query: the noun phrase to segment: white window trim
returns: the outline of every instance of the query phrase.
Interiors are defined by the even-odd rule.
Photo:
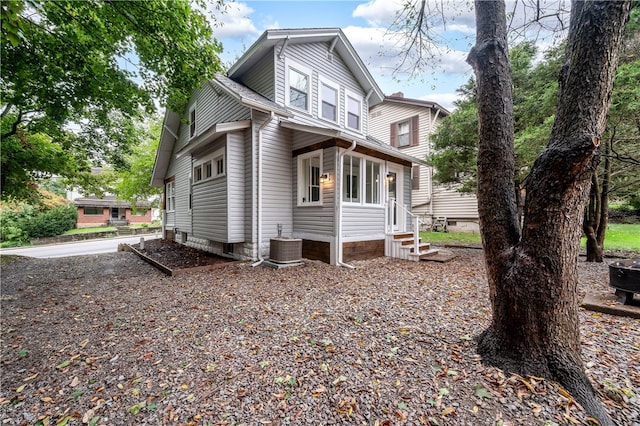
[[[358,186],[360,200],[356,202],[344,200],[344,187],[340,189],[340,197],[342,197],[342,202],[350,206],[358,206],[372,208],[384,208],[384,203],[383,199],[384,189],[383,182],[384,184],[384,162],[377,158],[358,154],[356,153],[348,153],[352,157],[360,159],[360,176],[358,177],[359,183],[359,188]],[[366,203],[366,184],[367,172],[366,163],[371,162],[377,163],[380,167],[380,178],[378,184],[378,203]]]
[[[309,202],[311,201],[303,201],[303,197],[306,193],[306,189],[302,167],[303,161],[308,158],[319,157],[319,174],[323,175],[323,151],[319,150],[299,155],[297,161],[297,186],[298,190],[297,197],[297,207],[318,206],[323,206],[323,183],[319,182],[320,186],[319,190],[320,192],[319,197],[319,201]]]
[[[345,129],[346,129],[360,133],[362,133],[363,129],[363,122],[364,118],[363,114],[364,106],[364,98],[354,92],[345,89],[344,108],[344,125]],[[360,103],[359,129],[352,128],[348,124],[348,116],[349,112],[348,103],[349,98],[352,98]]]
[[[167,212],[174,212],[176,207],[175,204],[175,181],[173,180],[174,181],[170,181],[165,184],[165,190],[166,192],[165,197],[165,201],[167,204],[171,204],[171,206],[165,206]],[[168,200],[172,200],[171,202]]]
[[[285,57],[285,104],[290,107],[300,111],[303,111],[307,113],[311,113],[312,97],[313,97],[312,88],[312,73],[311,69],[293,61]],[[298,72],[307,76],[308,77],[307,90],[307,109],[305,110],[290,104],[290,94],[289,75],[289,71],[291,68]]]
[[[334,123],[338,123],[340,119],[340,86],[336,83],[321,76],[318,79],[318,84],[317,91],[318,95],[317,104],[318,118],[328,122]],[[322,116],[322,86],[325,85],[335,90],[337,98],[335,106],[336,108],[336,120],[331,120],[326,118]]]
[[[194,102],[194,103],[189,109],[187,118],[188,124],[189,140],[194,138],[197,137],[198,133],[198,111],[196,110],[197,104],[197,102]],[[195,112],[195,123],[194,127],[193,134],[191,134],[191,124],[192,126],[191,118],[192,112]]]
[[[212,166],[212,172],[211,176],[205,178],[205,173],[203,168],[201,172],[202,179],[196,181],[194,176],[193,184],[196,185],[200,183],[220,178],[226,176],[227,168],[227,163],[226,159],[225,148],[224,147],[214,151],[214,152],[196,160],[193,164],[193,171],[195,174],[195,169],[202,166],[206,163],[210,161]],[[217,173],[217,163],[221,158],[223,161],[223,165],[224,169],[223,173]]]

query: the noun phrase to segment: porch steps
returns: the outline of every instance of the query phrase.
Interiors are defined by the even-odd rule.
[[[417,261],[425,259],[438,253],[439,249],[432,249],[430,243],[426,243],[419,239],[418,250],[416,254],[414,243],[415,245],[413,233],[395,233],[387,235],[385,243],[385,255],[406,260]]]
[[[119,236],[128,235],[132,235],[132,231],[130,227],[126,226],[117,226],[117,232]]]

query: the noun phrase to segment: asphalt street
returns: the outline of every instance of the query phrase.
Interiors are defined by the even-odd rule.
[[[0,250],[0,255],[18,255],[39,258],[53,258],[116,252],[119,244],[135,244],[139,243],[141,238],[148,240],[155,239],[160,237],[160,233],[155,234],[151,234],[122,237],[108,238],[56,244],[25,247],[4,249]]]

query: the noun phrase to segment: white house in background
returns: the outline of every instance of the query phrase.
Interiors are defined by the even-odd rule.
[[[430,153],[430,143],[429,138],[434,132],[438,122],[450,113],[437,103],[407,98],[400,92],[384,98],[382,102],[372,105],[369,110],[369,131],[370,135],[413,157],[425,160]],[[427,227],[437,218],[445,219],[448,230],[479,232],[478,220],[477,197],[473,194],[461,193],[449,185],[434,185],[432,180],[433,168],[424,164],[414,164],[412,168],[412,201],[411,208],[413,213],[419,216]]]
[[[391,250],[393,235],[411,228],[411,169],[421,162],[406,152],[369,137],[369,109],[383,101],[383,94],[342,31],[337,28],[316,29],[267,30],[229,70],[226,76],[219,75],[196,90],[184,111],[167,111],[152,177],[152,186],[164,186],[165,193],[163,219],[165,237],[211,252],[259,262],[270,256],[273,242],[280,235],[301,241],[302,257],[340,265],[350,261],[400,252],[407,257],[410,250]],[[416,243],[415,259],[420,248]]]

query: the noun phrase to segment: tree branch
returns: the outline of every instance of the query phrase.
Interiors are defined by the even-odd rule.
[[[12,127],[10,131],[1,135],[0,136],[1,140],[2,139],[15,135],[17,132],[19,124],[22,122],[23,113],[22,110],[20,110],[16,119],[12,125]],[[4,116],[4,112],[3,110],[3,114]]]

